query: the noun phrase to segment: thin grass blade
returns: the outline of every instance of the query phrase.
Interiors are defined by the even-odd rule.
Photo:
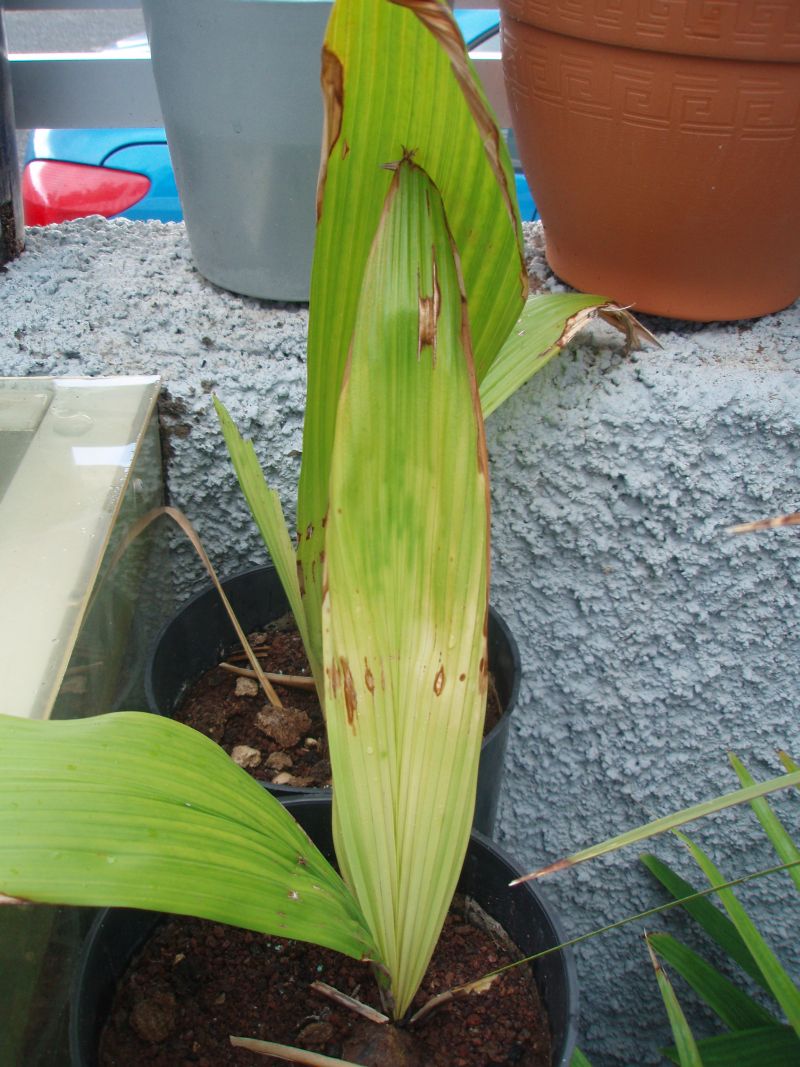
[[[570,1063],[570,1067],[591,1067],[591,1063],[586,1056],[580,1049],[576,1048],[573,1053]]]
[[[778,754],[780,761],[788,772],[800,771],[800,766],[786,753],[781,750]]]
[[[307,1067],[360,1067],[350,1061],[304,1050],[269,1041],[250,1038],[231,1036],[229,1040],[233,1047],[242,1048],[260,1055],[267,1056],[284,1061],[303,1065]]]
[[[0,716],[0,894],[33,902],[132,907],[191,915],[254,930],[323,944],[356,958],[376,955],[360,909],[340,878],[281,805],[230,760],[216,744],[189,728],[160,716],[126,711],[80,720],[43,722]]]
[[[757,983],[765,989],[769,988],[762,973],[732,922],[709,900],[704,897],[696,897],[681,905],[715,943]],[[665,863],[651,854],[643,854],[639,857],[643,864],[675,899],[680,900],[698,892],[695,887],[676,873]]]
[[[442,925],[466,851],[472,817],[487,686],[486,640],[488,548],[488,483],[485,445],[459,271],[438,192],[421,169],[407,160],[397,169],[368,268],[339,412],[331,475],[331,502],[327,528],[326,597],[323,607],[327,724],[333,770],[336,844],[341,867],[359,900],[391,975],[395,1014],[402,1015],[418,987]]]
[[[730,1029],[753,1029],[758,1027],[779,1025],[779,1020],[730,981],[698,954],[667,933],[651,933],[648,940],[658,956],[682,976],[708,1006]]]
[[[738,1031],[700,1040],[698,1046],[705,1067],[789,1067],[800,1062],[800,1042],[792,1029],[786,1026],[772,1026],[746,1031]],[[664,1054],[674,1063],[680,1063],[676,1048],[663,1049]]]
[[[649,937],[645,937],[658,984],[667,1013],[675,1042],[677,1057],[680,1067],[703,1067],[703,1062],[694,1037],[679,1003],[669,979],[661,966],[651,945]]]
[[[279,576],[308,656],[312,674],[317,682],[318,692],[322,692],[320,661],[313,659],[313,647],[310,637],[298,578],[296,557],[285,520],[279,496],[266,482],[252,442],[242,438],[227,410],[218,398],[214,396],[214,403],[224,437],[240,486]]]
[[[800,861],[800,851],[773,810],[764,798],[751,801],[751,806],[778,856],[785,863]],[[743,787],[754,785],[754,780],[742,763],[733,753],[729,753],[730,762]],[[792,867],[788,872],[800,892],[800,867]]]
[[[719,898],[766,980],[772,993],[780,1005],[794,1031],[800,1036],[800,990],[793,982],[759,932],[731,889],[719,890]],[[695,860],[711,883],[715,884],[723,881],[723,877],[708,856],[684,834],[678,833],[679,838],[685,842]]]
[[[546,876],[650,838],[736,805],[749,802],[757,798],[779,790],[800,784],[800,772],[793,772],[750,787],[732,792],[692,806],[653,821],[604,841],[515,880],[514,884]]]

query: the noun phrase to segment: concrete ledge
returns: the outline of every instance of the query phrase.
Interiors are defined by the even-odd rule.
[[[800,637],[800,535],[792,529],[733,539],[723,532],[728,524],[797,509],[800,444],[800,304],[786,311],[757,321],[705,326],[646,320],[665,346],[628,357],[604,327],[574,345],[493,416],[487,428],[493,476],[494,600],[520,641],[524,673],[522,706],[514,728],[501,811],[501,840],[532,866],[735,785],[724,751],[734,748],[758,778],[778,773],[776,747],[800,755]],[[211,391],[218,392],[245,434],[254,438],[260,457],[291,518],[301,445],[307,310],[231,296],[206,282],[193,270],[183,227],[93,219],[29,232],[27,252],[0,277],[0,374],[161,374],[166,382],[161,408],[170,495],[194,520],[214,560],[229,572],[265,556],[239,497],[211,408]],[[655,1064],[668,1032],[640,934],[632,927],[581,948],[584,1047],[597,1064]],[[662,901],[631,855],[556,876],[549,887],[573,934]],[[700,834],[729,878],[773,861],[752,815],[744,810],[720,818]],[[781,874],[743,892],[782,957],[798,975],[795,890]],[[544,288],[558,288],[542,260],[540,230],[528,228],[531,269]],[[175,567],[183,591],[203,579],[191,555],[181,547]],[[778,803],[790,830],[799,826],[797,794]],[[690,869],[671,842],[654,842],[652,849]]]

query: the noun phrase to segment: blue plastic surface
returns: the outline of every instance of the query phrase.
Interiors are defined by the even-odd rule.
[[[119,216],[137,220],[182,221],[183,214],[163,128],[121,128],[117,129],[36,129],[29,136],[24,163],[34,160],[56,160],[117,168],[142,174],[150,180],[151,186],[147,195]],[[499,16],[496,9],[466,9],[453,12],[469,48],[499,29]],[[538,212],[523,174],[519,169],[515,173],[518,202],[523,220],[538,219]]]

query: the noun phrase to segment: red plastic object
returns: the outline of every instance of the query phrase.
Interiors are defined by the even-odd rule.
[[[61,161],[35,160],[26,165],[23,172],[22,191],[25,223],[30,226],[62,222],[95,214],[111,217],[126,210],[145,196],[152,184],[146,176],[133,172]]]

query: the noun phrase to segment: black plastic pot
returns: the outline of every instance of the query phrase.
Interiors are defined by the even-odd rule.
[[[7,54],[2,12],[0,4],[0,267],[21,253],[24,246],[24,231],[13,105],[10,66]]]
[[[70,1067],[96,1067],[99,1036],[107,1016],[116,985],[131,960],[163,918],[160,914],[128,909],[108,909],[98,916],[84,944],[75,973],[70,1010]],[[486,912],[500,924],[522,952],[529,955],[564,941],[560,922],[538,888],[530,882],[510,890],[507,883],[523,872],[486,836],[474,832],[457,890],[473,898]],[[536,984],[550,1021],[553,1067],[569,1067],[577,1035],[578,1005],[577,973],[571,949],[564,949],[532,964]],[[334,859],[329,798],[304,796],[283,802],[329,860]]]
[[[146,667],[145,694],[149,710],[166,715],[172,715],[189,686],[219,662],[239,643],[217,591],[210,585],[185,604],[159,633]],[[490,836],[494,826],[510,725],[510,716],[516,704],[520,680],[520,663],[517,645],[506,624],[494,610],[490,609],[488,641],[490,666],[503,712],[501,719],[483,740],[480,760],[474,828]],[[249,633],[280,617],[289,610],[288,601],[273,566],[263,566],[237,574],[222,583],[244,632]],[[319,795],[322,790],[265,784],[277,796]]]

